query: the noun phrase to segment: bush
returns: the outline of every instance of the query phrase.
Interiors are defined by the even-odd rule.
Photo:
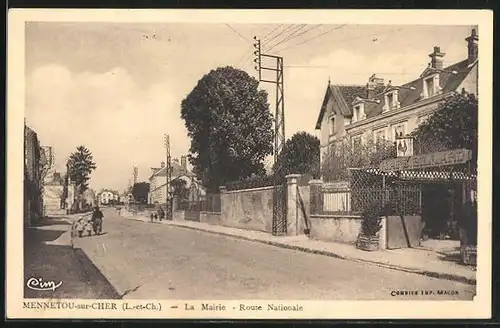
[[[381,221],[381,217],[384,213],[384,211],[387,206],[383,206],[378,203],[374,203],[366,208],[362,213],[362,219],[363,219],[361,228],[363,236],[372,237],[376,236],[382,227]]]

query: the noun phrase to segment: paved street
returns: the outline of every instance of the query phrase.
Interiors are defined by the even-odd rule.
[[[75,245],[80,246],[94,264],[123,298],[174,299],[309,299],[313,300],[400,299],[472,299],[475,286],[387,269],[365,264],[280,248],[172,226],[134,221],[119,217],[114,209],[105,209],[104,235],[78,239]],[[416,291],[431,290],[434,296],[390,296],[393,291]],[[451,291],[455,296],[435,295],[439,291]]]

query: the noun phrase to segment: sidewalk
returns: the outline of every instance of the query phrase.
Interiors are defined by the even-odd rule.
[[[371,264],[390,269],[419,274],[431,277],[456,281],[473,285],[476,284],[476,273],[474,269],[449,260],[441,253],[426,249],[409,248],[392,250],[385,250],[370,252],[359,250],[353,245],[313,240],[304,235],[287,237],[274,236],[268,233],[220,226],[190,221],[162,221],[154,223],[166,224],[186,228],[262,243],[274,246],[349,260]],[[137,215],[125,218],[149,223],[149,218]]]
[[[43,218],[37,226],[28,228],[24,236],[24,298],[46,298],[55,299],[71,298],[94,299],[115,299],[119,297],[107,280],[80,249],[73,248],[71,234],[71,221],[82,214]],[[37,291],[29,288],[25,285],[30,278],[40,278],[46,281],[62,282],[61,286],[53,291]]]

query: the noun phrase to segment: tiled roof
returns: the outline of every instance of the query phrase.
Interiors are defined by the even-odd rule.
[[[324,99],[316,125],[316,129],[320,128],[329,98],[333,97],[339,101],[338,107],[342,115],[348,116],[352,114],[351,104],[358,95],[367,93],[366,87],[361,85],[330,85],[329,83],[327,90],[326,90]]]
[[[356,85],[349,85],[351,86],[343,85],[337,85],[331,87],[337,87],[339,90],[349,108],[351,108],[351,106],[356,97],[366,98],[367,96],[367,90],[366,86]]]
[[[468,60],[465,60],[442,69],[446,72],[440,72],[439,75],[440,87],[442,88],[442,92],[445,93],[456,90],[472,69],[472,66],[468,68]],[[419,77],[419,78],[403,85],[404,88],[400,88],[398,92],[398,99],[401,107],[405,107],[421,100],[421,97],[423,85],[422,80],[425,77]],[[380,100],[380,104],[366,104],[365,111],[367,119],[380,114],[384,105],[383,93],[379,93],[375,98]],[[451,74],[451,72],[456,70],[457,74]],[[416,90],[409,90],[412,86]]]
[[[188,170],[184,170],[184,169],[181,165],[176,162],[172,161],[171,165],[172,167],[172,177],[176,177],[180,176],[185,175],[189,177],[195,177],[195,174]],[[150,179],[154,176],[166,176],[166,166],[165,166],[153,174]]]
[[[337,106],[341,114],[348,117],[352,115],[352,102],[358,97],[366,99],[368,94],[367,87],[360,85],[329,85],[326,91],[325,96],[316,125],[316,129],[320,128],[326,110],[326,106],[331,96],[337,99]],[[443,93],[455,91],[470,72],[474,65],[469,65],[467,59],[449,66],[443,69],[444,72],[439,73],[440,86]],[[398,98],[401,108],[415,103],[421,100],[423,84],[421,80],[425,77],[420,77],[403,85],[398,92]],[[387,88],[383,86],[378,86],[375,90],[375,98],[380,100],[380,104],[372,103],[365,103],[365,111],[367,119],[381,114],[384,104],[384,92]],[[457,74],[451,74],[451,72],[456,70]],[[416,90],[409,90],[412,86]]]

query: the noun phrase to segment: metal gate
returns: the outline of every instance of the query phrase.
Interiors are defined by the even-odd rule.
[[[272,232],[273,235],[283,235],[287,233],[287,187],[286,183],[281,183],[274,186],[273,195],[273,209]]]

